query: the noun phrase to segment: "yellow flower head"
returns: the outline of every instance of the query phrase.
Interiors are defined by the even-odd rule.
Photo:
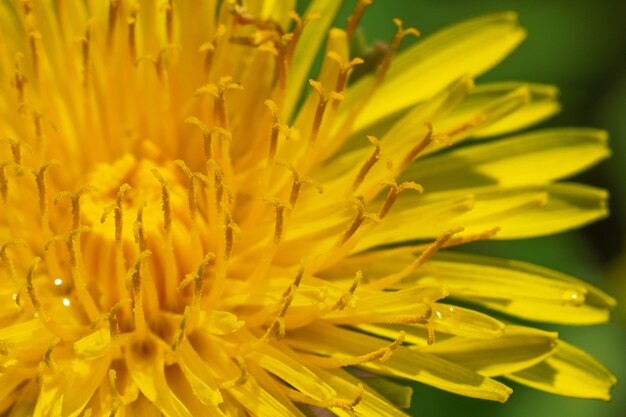
[[[379,58],[353,56],[348,45],[369,0],[359,1],[345,28],[329,29],[341,1],[315,0],[301,17],[294,12],[295,0],[166,0],[74,0],[58,1],[10,0],[0,2],[0,414],[15,416],[303,416],[324,408],[338,415],[399,416],[410,401],[410,390],[384,376],[421,382],[458,394],[505,402],[512,391],[494,376],[558,394],[607,399],[615,377],[589,355],[557,339],[557,334],[515,324],[514,318],[566,324],[591,324],[606,321],[614,300],[580,280],[527,264],[443,250],[477,240],[539,236],[579,226],[605,216],[605,192],[581,185],[553,183],[608,156],[605,133],[589,129],[545,130],[492,141],[481,140],[523,129],[558,110],[553,87],[520,83],[473,85],[473,78],[500,62],[526,35],[511,12],[471,19],[397,52],[403,40],[420,34],[396,19],[397,32]],[[326,43],[320,73],[309,81],[309,70],[325,39]],[[491,318],[489,310],[509,319]]]

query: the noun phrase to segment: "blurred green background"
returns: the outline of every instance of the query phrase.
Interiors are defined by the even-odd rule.
[[[390,40],[395,29],[391,18],[401,17],[406,25],[419,28],[425,37],[438,29],[463,19],[486,13],[507,10],[517,11],[529,34],[525,42],[504,62],[487,74],[479,78],[477,82],[513,80],[554,84],[560,88],[563,111],[541,126],[586,126],[607,129],[610,134],[613,157],[574,179],[578,181],[608,189],[611,195],[611,217],[582,229],[545,238],[505,242],[488,242],[472,245],[471,250],[536,263],[586,279],[613,295],[621,304],[610,323],[601,326],[575,327],[542,326],[547,329],[559,331],[562,338],[586,350],[610,368],[621,380],[614,389],[612,402],[563,398],[512,384],[515,393],[505,405],[455,396],[423,385],[415,385],[411,416],[455,416],[459,415],[528,417],[566,416],[573,417],[626,417],[626,214],[626,0],[601,0],[593,2],[586,0],[446,0],[378,0],[366,12],[361,24],[369,43]],[[336,23],[342,27],[357,0],[346,0]],[[299,1],[299,9],[303,10],[309,1]]]

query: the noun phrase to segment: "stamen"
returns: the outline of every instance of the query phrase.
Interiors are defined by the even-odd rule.
[[[89,76],[90,56],[90,46],[91,30],[88,26],[85,32],[85,36],[79,41],[82,45],[83,67],[83,86],[86,88],[88,85]]]
[[[210,184],[208,178],[204,175],[200,173],[196,172],[192,172],[187,166],[184,161],[180,160],[175,160],[174,163],[176,165],[187,175],[188,179],[188,203],[190,214],[191,219],[195,225],[198,208],[197,207],[196,191],[195,180],[197,179],[202,181],[206,185]]]
[[[352,13],[347,20],[347,25],[345,31],[346,31],[347,39],[350,40],[366,8],[373,3],[373,0],[359,0],[355,8]]]
[[[358,57],[346,62],[340,55],[333,51],[332,51],[327,54],[328,58],[334,60],[339,66],[339,73],[336,84],[335,91],[338,93],[343,93],[348,80],[348,78],[354,67],[364,63],[364,60]]]
[[[214,176],[214,181],[216,192],[216,200],[217,206],[220,210],[224,201],[224,191],[226,191],[227,198],[226,202],[230,203],[233,197],[232,192],[230,188],[225,182],[223,173],[221,168],[217,162],[211,159],[208,163],[211,168],[213,168]]]
[[[337,398],[333,400],[328,403],[328,407],[336,407],[350,412],[362,401],[364,393],[364,387],[362,383],[357,383],[357,393],[354,399],[352,400]]]
[[[457,237],[451,239],[446,242],[443,247],[445,248],[463,245],[469,243],[491,239],[500,231],[500,227],[494,227],[494,228],[475,234],[465,236]]]
[[[475,127],[481,124],[487,120],[487,116],[483,112],[467,122],[463,123],[458,126],[453,128],[446,132],[445,136],[451,138],[465,131]],[[448,143],[451,144],[451,142]]]
[[[378,160],[382,159],[381,150],[381,145],[379,141],[376,137],[372,136],[367,136],[368,140],[373,144],[375,148],[372,154],[365,162],[362,166],[353,182],[351,186],[351,192],[354,192],[363,181],[368,173],[376,163]],[[388,166],[391,164],[388,160]]]
[[[428,130],[426,136],[421,139],[405,156],[402,161],[397,167],[396,172],[398,175],[404,171],[419,155],[422,152],[432,143],[434,139],[433,132],[433,128],[432,124],[429,120],[425,120],[424,123]]]
[[[151,171],[152,173],[159,182],[161,184],[162,190],[161,196],[162,200],[162,209],[164,217],[164,228],[167,235],[169,236],[171,231],[172,223],[171,204],[170,191],[170,187],[161,174],[155,167]]]
[[[354,201],[357,211],[357,213],[351,224],[348,226],[338,241],[337,246],[340,247],[344,245],[355,233],[366,218],[370,219],[377,223],[379,223],[381,220],[378,215],[371,213],[365,212],[365,204],[363,196],[359,196],[354,199]]]
[[[181,321],[174,334],[172,342],[170,347],[173,352],[175,352],[182,342],[185,335],[185,330],[187,321],[189,317],[191,311],[189,306],[186,306],[184,310],[183,315]]]
[[[41,33],[35,30],[31,29],[28,34],[30,50],[31,52],[31,59],[33,67],[33,71],[35,78],[39,77],[40,68],[39,59],[39,55],[37,45],[37,41],[41,39]]]
[[[143,252],[147,249],[147,244],[145,236],[143,221],[143,211],[147,204],[147,203],[144,199],[139,205],[137,212],[136,219],[134,223],[133,228],[135,242],[138,246],[140,251]]]
[[[111,338],[120,333],[119,323],[117,319],[117,312],[124,304],[133,301],[127,298],[122,300],[114,304],[107,315],[107,320],[109,324],[109,329]]]
[[[237,356],[234,358],[237,366],[240,370],[240,375],[231,380],[225,381],[219,385],[219,389],[228,389],[243,385],[247,382],[250,376],[246,366],[245,361],[241,356]]]
[[[277,247],[282,239],[284,229],[284,225],[286,213],[285,212],[286,209],[290,209],[292,208],[291,204],[283,202],[277,199],[270,199],[266,200],[274,205],[275,213],[275,223],[273,239],[273,245]]]
[[[292,388],[286,387],[285,386],[284,391],[291,400],[297,403],[308,404],[317,407],[329,409],[330,408],[339,408],[348,412],[348,415],[353,416],[354,412],[353,408],[357,406],[362,400],[364,389],[362,383],[357,383],[357,392],[355,398],[351,400],[337,397],[329,399],[321,400],[314,399]]]
[[[313,186],[317,190],[319,194],[323,194],[323,188],[321,184],[307,176],[301,177],[292,165],[288,163],[280,161],[276,161],[275,164],[287,168],[291,173],[293,177],[292,187],[290,192],[289,203],[292,209],[295,207],[301,190],[302,184],[307,184]]]
[[[165,22],[167,42],[171,44],[173,41],[173,7],[172,0],[168,0],[168,3],[163,4],[162,8],[165,13]]]
[[[230,211],[226,205],[222,201],[221,205],[222,211],[224,214],[225,240],[225,246],[224,259],[227,260],[229,259],[232,253],[234,242],[234,238],[235,234],[239,236],[241,233],[241,231],[237,224],[233,220]]]
[[[19,139],[6,138],[2,140],[10,145],[13,158],[13,161],[16,166],[17,175],[21,175],[22,171],[21,167],[22,159],[22,148],[24,148],[31,152],[31,146],[27,143]]]
[[[42,360],[39,364],[37,369],[36,382],[37,384],[41,384],[43,376],[43,374],[47,368],[53,369],[55,368],[55,364],[52,359],[52,353],[53,349],[61,343],[61,339],[57,337],[54,337],[51,342],[51,343],[44,354]]]
[[[125,405],[125,403],[117,388],[116,381],[116,377],[117,377],[115,369],[109,369],[108,380],[109,378],[109,384],[111,392],[112,402],[111,412],[109,417],[115,417],[120,408]]]
[[[116,202],[113,204],[105,208],[103,214],[101,215],[100,222],[104,223],[109,214],[112,212],[114,213],[115,229],[115,240],[117,248],[120,249],[122,244],[123,234],[123,214],[122,201],[125,193],[131,189],[130,184],[125,183],[120,186],[117,195]]]
[[[3,203],[7,203],[8,193],[8,179],[6,176],[5,167],[9,166],[13,166],[16,164],[11,161],[4,161],[0,163],[0,196],[2,199]]]
[[[439,237],[432,243],[425,248],[419,256],[409,265],[397,273],[386,276],[367,284],[367,287],[373,289],[385,289],[407,277],[408,276],[423,265],[427,261],[455,235],[463,231],[462,227],[450,229]]]
[[[203,296],[204,276],[206,267],[214,262],[216,258],[214,252],[207,252],[195,272],[187,274],[184,280],[178,285],[177,290],[178,292],[182,292],[191,282],[194,282],[194,292],[192,304],[193,309],[199,307]]]
[[[107,35],[107,47],[109,50],[111,49],[119,12],[119,7],[118,0],[109,0],[108,28]]]
[[[95,187],[88,185],[80,188],[78,191],[74,192],[65,191],[58,193],[55,197],[54,202],[55,206],[61,199],[65,197],[69,198],[71,202],[72,222],[72,230],[76,230],[79,229],[80,223],[80,199],[82,195],[86,192],[95,190]]]
[[[5,243],[0,247],[0,259],[5,267],[8,271],[9,277],[13,284],[18,284],[18,279],[17,274],[13,262],[9,257],[7,253],[7,249],[11,246],[15,246],[19,245],[22,246],[27,247],[27,242],[24,240],[13,240]]]
[[[135,330],[140,338],[146,336],[147,328],[145,314],[143,307],[142,284],[141,267],[145,259],[151,255],[151,251],[145,250],[139,254],[134,266],[128,271],[127,278],[127,284],[129,281],[132,296]]]
[[[404,29],[403,26],[402,20],[396,18],[392,22],[397,26],[397,30],[385,56],[378,67],[374,83],[374,88],[377,88],[383,82],[391,62],[393,56],[397,51],[404,37],[411,35],[418,37],[422,34],[417,29],[413,28]]]
[[[331,308],[330,311],[338,310],[340,311],[353,303],[354,298],[354,294],[359,285],[363,279],[363,275],[361,270],[356,272],[356,276],[354,280],[349,288],[337,301]]]
[[[137,21],[137,17],[140,7],[138,3],[134,3],[131,7],[130,15],[127,20],[128,28],[128,40],[130,56],[133,63],[137,61],[136,31]]]
[[[319,96],[319,100],[316,109],[309,137],[309,144],[313,146],[316,142],[322,124],[325,111],[329,100],[339,101],[343,100],[343,95],[337,92],[331,92],[329,97],[324,89],[321,82],[310,79],[309,84],[315,89]]]
[[[32,172],[35,177],[36,182],[38,190],[39,201],[39,205],[42,222],[47,228],[48,224],[48,209],[47,194],[44,174],[49,167],[56,167],[60,166],[60,162],[56,160],[50,160],[41,166],[37,171],[33,170]]]
[[[394,350],[404,342],[406,335],[405,331],[401,331],[398,337],[390,344],[367,354],[356,356],[346,356],[326,357],[304,354],[305,357],[316,365],[325,368],[339,368],[358,365],[378,360],[382,362],[388,360],[392,354]]]
[[[42,311],[41,307],[41,303],[39,299],[37,291],[33,285],[32,280],[34,274],[34,270],[41,261],[41,257],[35,257],[32,262],[27,272],[26,281],[26,290],[29,297],[34,308],[36,317],[40,317],[47,323],[47,315]]]
[[[279,118],[279,111],[278,107],[274,101],[268,98],[264,103],[270,110],[273,119],[270,140],[268,159],[272,164],[276,155],[278,143],[279,134],[281,133],[288,139],[292,138],[293,134],[291,130],[286,124],[280,123]]]
[[[213,131],[217,131],[227,136],[231,134],[223,129],[215,128],[210,130],[202,121],[195,117],[191,116],[185,119],[185,123],[194,125],[198,127],[202,131],[204,142],[204,150],[205,160],[207,161],[213,157],[213,153],[211,143],[212,135]]]
[[[21,69],[20,61],[23,57],[24,54],[18,53],[16,59],[14,74],[11,81],[11,85],[15,87],[17,91],[17,97],[19,103],[24,103],[24,99],[25,91],[24,87],[28,80],[26,76]]]
[[[421,194],[422,194],[424,190],[422,186],[414,182],[404,182],[399,185],[393,180],[392,180],[385,183],[385,184],[390,186],[390,189],[385,201],[378,212],[378,216],[382,219],[386,216],[395,202],[397,198],[400,193],[406,190],[412,190],[416,191]]]
[[[204,44],[198,49],[200,53],[206,52],[204,65],[205,78],[209,79],[213,63],[214,54],[217,47],[217,44],[222,37],[226,32],[226,28],[223,24],[219,24],[216,31],[215,35],[211,41]]]
[[[198,89],[195,94],[199,95],[207,93],[211,95],[215,98],[215,112],[219,127],[230,131],[227,115],[227,105],[225,95],[226,92],[233,89],[240,90],[244,88],[238,83],[232,81],[232,77],[226,76],[221,78],[217,84],[208,84]]]

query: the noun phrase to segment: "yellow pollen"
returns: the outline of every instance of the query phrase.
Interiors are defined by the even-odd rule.
[[[22,140],[18,139],[7,138],[7,139],[2,140],[10,145],[13,158],[13,161],[20,171],[21,172],[20,166],[22,162],[22,148],[27,148],[30,152],[31,148],[30,145]]]
[[[170,347],[173,352],[175,352],[182,342],[185,335],[185,330],[190,313],[190,307],[186,306],[184,310],[181,322],[177,328],[174,334],[172,342]]]
[[[123,214],[122,201],[125,193],[131,189],[130,184],[125,183],[120,186],[117,195],[116,202],[113,204],[105,208],[100,220],[101,223],[104,223],[109,214],[113,211],[115,226],[115,241],[118,248],[121,248],[122,243],[123,225]]]
[[[208,185],[209,181],[207,177],[200,173],[196,172],[192,172],[187,166],[184,161],[180,160],[175,160],[174,163],[187,175],[188,179],[188,187],[187,191],[188,195],[188,205],[191,218],[195,225],[197,215],[197,211],[196,186],[195,184],[196,180],[200,180],[204,185]]]
[[[143,221],[143,210],[147,204],[145,200],[139,204],[137,211],[136,219],[134,223],[133,228],[135,243],[138,245],[141,252],[145,251],[147,248],[147,244],[145,236]]]
[[[202,132],[203,136],[204,154],[207,161],[213,157],[211,143],[212,130],[207,127],[202,121],[195,117],[191,116],[185,119],[185,123],[194,125],[198,127]]]
[[[78,229],[80,225],[80,199],[83,194],[89,191],[94,191],[95,187],[88,185],[80,188],[78,191],[74,192],[64,191],[59,193],[55,196],[54,203],[56,206],[62,198],[66,198],[70,199],[71,203],[72,223],[72,230]]]
[[[206,267],[214,262],[216,257],[214,253],[208,252],[203,258],[197,269],[193,272],[186,275],[185,279],[178,285],[177,290],[178,292],[182,292],[191,282],[194,282],[194,292],[192,304],[192,308],[197,309],[199,308],[201,303],[203,294],[204,278]]]
[[[0,196],[5,204],[8,196],[8,180],[6,176],[5,167],[10,166],[15,166],[16,164],[11,161],[4,161],[0,163]]]
[[[41,307],[41,303],[38,296],[37,292],[32,282],[34,271],[37,266],[42,259],[39,257],[35,257],[32,262],[27,272],[26,281],[26,290],[34,309],[37,316],[38,317],[42,318],[44,322],[48,323],[48,318],[46,314],[42,311]]]
[[[225,261],[229,259],[232,253],[234,242],[234,235],[240,235],[241,231],[238,226],[233,220],[230,211],[227,206],[223,203],[221,203],[222,212],[224,213],[225,242],[224,257]]]

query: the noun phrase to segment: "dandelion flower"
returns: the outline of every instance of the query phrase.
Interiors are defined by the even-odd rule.
[[[605,133],[590,129],[545,130],[492,140],[535,123],[557,111],[556,92],[551,86],[520,83],[473,84],[473,78],[500,62],[526,35],[513,13],[493,14],[460,23],[397,52],[404,38],[420,35],[396,19],[397,31],[384,55],[357,79],[349,75],[365,61],[349,51],[348,44],[369,1],[360,0],[344,29],[329,29],[341,1],[315,0],[302,16],[292,12],[295,1],[81,1],[54,2],[11,0],[0,3],[0,208],[0,414],[14,416],[305,416],[325,408],[338,415],[399,416],[412,395],[400,380],[416,381],[461,395],[504,402],[512,392],[502,381],[509,380],[557,394],[607,399],[615,377],[589,355],[558,339],[555,333],[515,324],[515,318],[553,323],[590,324],[607,321],[614,300],[578,279],[528,264],[455,252],[446,248],[486,239],[506,239],[545,235],[584,225],[606,215],[604,190],[555,181],[590,166],[608,155]],[[320,74],[309,81],[309,70],[325,40]]]

